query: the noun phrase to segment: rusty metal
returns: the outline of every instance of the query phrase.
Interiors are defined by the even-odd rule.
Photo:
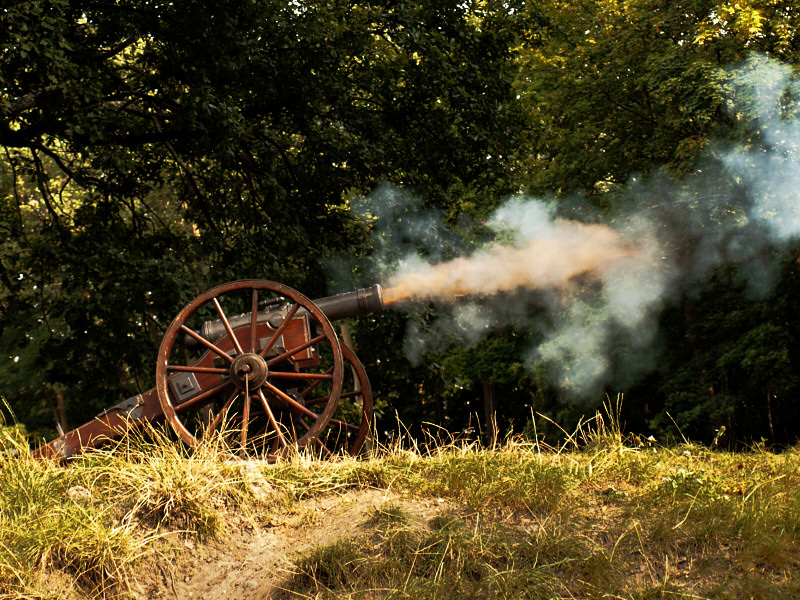
[[[339,453],[358,454],[368,438],[373,415],[373,397],[366,371],[351,349],[341,345],[330,321],[383,311],[382,291],[379,285],[313,301],[286,285],[264,280],[244,280],[225,283],[201,294],[184,307],[168,327],[159,349],[156,366],[156,387],[104,410],[91,421],[37,449],[36,455],[64,459],[113,439],[147,423],[167,421],[184,443],[194,446],[217,434],[238,447],[240,454],[270,459],[307,447],[325,457]]]

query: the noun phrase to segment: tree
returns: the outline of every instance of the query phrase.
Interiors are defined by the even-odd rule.
[[[789,442],[798,434],[790,429],[778,430],[795,391],[793,373],[796,368],[792,319],[778,308],[793,304],[788,291],[797,273],[791,250],[797,242],[765,244],[754,211],[754,197],[747,184],[731,174],[722,159],[734,144],[751,151],[771,149],[753,109],[753,91],[737,87],[736,67],[756,52],[784,63],[797,64],[800,47],[797,5],[781,0],[747,0],[735,3],[702,0],[681,2],[596,0],[591,2],[538,2],[525,7],[530,28],[520,49],[518,87],[529,116],[531,148],[520,155],[520,170],[531,193],[557,196],[565,209],[585,218],[620,219],[638,211],[658,220],[665,252],[674,262],[673,283],[659,330],[662,349],[661,366],[638,384],[618,377],[608,383],[608,393],[627,392],[625,406],[632,422],[657,427],[660,434],[675,428],[664,413],[668,410],[690,434],[710,442],[715,428],[725,423],[730,439],[740,444],[761,436],[776,441]],[[761,296],[742,281],[746,273],[761,275]],[[763,292],[776,264],[784,264],[770,292]],[[624,362],[625,351],[615,347],[616,362]],[[796,120],[796,106],[781,118]]]
[[[736,122],[724,106],[729,69],[739,63],[751,52],[760,52],[796,63],[800,46],[797,5],[784,0],[747,0],[735,3],[701,0],[679,2],[595,0],[591,2],[544,2],[527,5],[530,28],[520,52],[519,91],[531,117],[531,137],[535,140],[522,162],[529,189],[534,193],[584,191],[592,202],[607,208],[633,175],[646,176],[663,169],[680,178],[691,172],[705,151],[711,138],[728,137]]]
[[[414,189],[432,205],[455,206],[466,192],[479,195],[503,171],[514,120],[508,61],[511,33],[506,6],[487,2],[233,2],[145,3],[122,0],[110,3],[87,0],[28,0],[6,7],[0,15],[3,37],[0,52],[0,138],[4,186],[0,222],[7,239],[0,257],[0,295],[3,392],[32,431],[52,427],[52,413],[72,424],[91,418],[101,406],[151,384],[152,361],[162,328],[189,297],[212,284],[241,277],[264,277],[295,285],[313,296],[326,293],[326,259],[363,244],[365,232],[347,213],[347,200],[388,180]]]

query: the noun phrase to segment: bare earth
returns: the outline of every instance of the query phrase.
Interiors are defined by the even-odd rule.
[[[143,599],[171,600],[196,598],[206,600],[258,600],[288,597],[281,590],[293,562],[298,555],[319,545],[326,545],[365,531],[373,509],[387,503],[401,507],[408,513],[424,520],[442,509],[443,501],[412,501],[383,490],[366,489],[313,498],[298,504],[282,514],[277,514],[264,524],[242,518],[230,522],[226,541],[199,546],[190,541],[185,542],[187,551],[182,558],[147,561],[149,571],[142,572],[133,585],[133,592]]]

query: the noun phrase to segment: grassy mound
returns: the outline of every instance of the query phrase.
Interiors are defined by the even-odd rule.
[[[257,526],[314,498],[369,488],[390,491],[405,503],[389,501],[371,510],[367,526],[330,544],[303,550],[273,596],[291,598],[726,598],[800,598],[800,510],[800,454],[793,449],[777,454],[757,448],[745,453],[729,453],[687,444],[669,448],[622,434],[599,419],[570,437],[568,445],[553,449],[538,443],[511,442],[490,451],[471,444],[444,444],[425,449],[382,449],[367,459],[323,461],[305,455],[271,465],[230,460],[228,449],[213,444],[192,452],[157,431],[101,451],[92,451],[67,466],[33,460],[25,446],[6,438],[0,468],[0,598],[120,598],[136,596],[131,587],[138,566],[179,552],[188,537],[201,546],[206,541],[226,538],[231,515],[246,515]],[[407,507],[426,504],[435,507],[422,516]]]

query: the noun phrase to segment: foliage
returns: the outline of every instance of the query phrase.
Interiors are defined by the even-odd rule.
[[[386,179],[419,191],[432,205],[456,202],[464,193],[481,196],[503,172],[509,130],[514,119],[508,62],[512,35],[506,12],[490,3],[424,2],[194,2],[190,5],[82,0],[31,0],[14,4],[0,14],[3,40],[0,74],[4,84],[0,101],[0,176],[3,180],[0,225],[5,237],[0,255],[0,308],[6,317],[0,332],[0,380],[19,417],[36,434],[85,421],[101,408],[152,385],[152,362],[163,328],[189,298],[216,283],[246,277],[271,279],[299,287],[313,297],[326,292],[325,259],[363,243],[364,231],[347,214],[348,197],[367,193]]]
[[[543,197],[557,196],[560,214],[589,221],[601,218],[622,224],[633,215],[651,215],[666,255],[676,261],[661,302],[667,307],[651,343],[658,358],[637,371],[641,352],[619,335],[608,344],[606,360],[613,366],[604,391],[626,394],[625,419],[660,435],[676,432],[667,412],[686,428],[686,434],[709,442],[722,423],[728,428],[723,443],[744,444],[763,437],[774,443],[791,443],[797,437],[789,424],[797,420],[794,412],[796,348],[792,310],[797,267],[792,249],[797,240],[756,249],[752,237],[765,237],[755,226],[733,229],[731,222],[752,217],[753,199],[747,185],[725,170],[720,159],[733,143],[754,151],[771,149],[755,114],[753,93],[737,85],[733,69],[753,53],[763,53],[789,63],[798,63],[797,9],[792,3],[756,0],[732,5],[726,2],[536,2],[524,6],[526,30],[518,45],[516,86],[528,120],[529,146],[518,150],[517,176],[527,191]],[[489,381],[516,379],[517,384],[502,388],[503,413],[513,415],[517,406],[542,411],[562,422],[573,422],[601,401],[601,393],[589,404],[569,391],[555,391],[548,370],[560,366],[537,364],[521,376],[512,374],[519,352],[500,358],[507,371],[490,375]],[[796,120],[796,105],[786,98],[782,119]],[[438,363],[458,364],[462,350],[450,350],[448,361],[432,355]],[[479,399],[482,390],[473,382],[465,397]],[[697,340],[700,329],[716,342],[707,346]],[[478,360],[468,363],[470,376],[480,371]],[[534,347],[541,341],[534,329],[527,342]],[[706,267],[715,254],[724,255],[714,267]],[[453,379],[469,380],[462,368]],[[518,413],[508,425],[520,429]],[[703,186],[692,181],[701,172]],[[523,389],[527,398],[520,398],[514,390]]]
[[[701,268],[705,253],[720,250],[698,242],[697,231],[719,235],[725,222],[748,216],[748,186],[727,174],[718,158],[734,142],[753,150],[770,145],[750,110],[753,99],[735,83],[731,68],[755,52],[794,66],[798,63],[798,7],[786,0],[687,0],[487,2],[227,2],[193,1],[190,5],[82,0],[24,0],[1,12],[0,178],[0,387],[20,420],[37,439],[91,419],[100,409],[153,386],[152,362],[165,326],[188,299],[214,284],[248,276],[292,284],[312,297],[374,281],[367,257],[379,254],[385,268],[399,254],[371,219],[354,218],[353,205],[374,218],[381,202],[394,203],[394,216],[417,223],[399,198],[379,198],[386,182],[416,197],[424,210],[436,210],[444,224],[436,249],[405,231],[406,241],[431,259],[451,257],[480,246],[487,236],[483,221],[504,198],[518,191],[554,199],[560,213],[588,220],[615,219],[655,206],[677,264],[691,281],[674,291],[659,327],[662,354],[649,369],[635,369],[636,352],[615,336],[607,350],[615,375],[603,392],[627,394],[626,419],[661,435],[674,429],[666,412],[685,425],[687,435],[707,440],[725,423],[729,443],[794,441],[797,348],[793,305],[796,264],[790,248],[775,245],[763,264],[734,257],[712,272]],[[519,431],[536,411],[560,420],[576,420],[603,399],[578,397],[554,384],[560,366],[530,358],[546,326],[528,327],[537,309],[535,298],[518,323],[466,341],[442,336],[435,350],[409,363],[405,338],[414,331],[442,332],[445,310],[437,307],[361,320],[352,328],[357,349],[375,383],[382,432],[392,430],[396,415],[405,423],[430,423],[473,434],[483,427],[482,406],[494,394],[503,431]],[[732,197],[688,223],[674,216],[683,204],[695,208],[702,194]],[[740,275],[755,272],[779,273],[763,298],[737,286]],[[686,197],[676,190],[700,170],[710,184]]]
[[[671,322],[666,334],[682,338],[670,338],[671,360],[660,369],[662,392],[665,398],[663,409],[652,424],[663,432],[672,428],[667,412],[681,425],[683,434],[695,439],[712,439],[714,430],[724,425],[727,432],[723,443],[740,443],[744,440],[764,438],[772,443],[785,441],[794,437],[790,424],[797,416],[792,398],[796,395],[799,382],[793,368],[797,354],[797,322],[793,305],[797,275],[795,262],[786,263],[781,287],[759,300],[749,297],[743,281],[730,272],[717,274],[698,297],[687,299],[684,305],[669,311],[664,319]]]
[[[777,444],[795,440],[793,399],[796,394],[794,318],[790,314],[797,268],[790,247],[780,245],[744,251],[762,231],[748,226],[731,233],[731,224],[752,215],[752,198],[746,185],[726,171],[720,159],[731,145],[770,149],[757,121],[752,92],[736,84],[733,68],[758,51],[788,63],[797,63],[798,36],[796,7],[788,2],[755,0],[734,5],[724,2],[535,2],[519,8],[524,31],[514,51],[518,99],[527,119],[526,142],[514,151],[514,183],[533,195],[556,198],[560,214],[589,221],[602,218],[622,223],[636,214],[651,214],[666,254],[676,262],[662,301],[666,308],[651,342],[653,358],[646,365],[641,350],[613,331],[604,357],[613,373],[593,398],[580,397],[553,384],[560,365],[530,359],[530,349],[540,345],[546,317],[532,328],[522,315],[515,325],[466,342],[458,336],[458,319],[447,319],[447,308],[421,307],[409,321],[382,319],[363,326],[366,354],[374,359],[369,370],[387,384],[377,392],[390,395],[388,403],[405,423],[434,423],[454,431],[475,432],[482,419],[486,385],[492,387],[499,397],[499,421],[504,431],[519,431],[532,412],[542,412],[561,422],[574,422],[600,403],[603,394],[626,393],[625,420],[661,435],[677,433],[666,411],[685,426],[687,435],[710,442],[721,423],[728,428],[723,443],[742,444],[764,437]],[[434,347],[411,368],[381,341],[413,338],[418,331],[435,340]],[[450,248],[456,255],[483,240],[478,226],[453,222]],[[411,249],[435,261],[440,250],[400,229]],[[718,341],[708,346],[697,343],[697,327]],[[705,266],[716,254],[725,255],[714,268]],[[381,428],[390,430],[393,416],[389,410]],[[449,240],[447,232],[435,231],[435,242]],[[700,171],[703,185],[687,183]],[[747,276],[755,283],[745,290],[740,282]],[[484,217],[496,204],[482,203]],[[783,118],[795,118],[789,109]]]
[[[739,63],[750,52],[763,52],[797,63],[798,36],[796,7],[787,1],[759,0],[732,3],[700,0],[676,3],[648,0],[629,2],[598,0],[591,2],[538,2],[528,5],[529,27],[520,54],[520,73],[517,84],[528,110],[535,151],[524,154],[523,167],[530,188],[536,193],[586,191],[593,202],[607,208],[614,196],[632,175],[656,172],[663,167],[680,176],[691,171],[712,137],[724,135],[734,124],[725,109],[726,69]]]

